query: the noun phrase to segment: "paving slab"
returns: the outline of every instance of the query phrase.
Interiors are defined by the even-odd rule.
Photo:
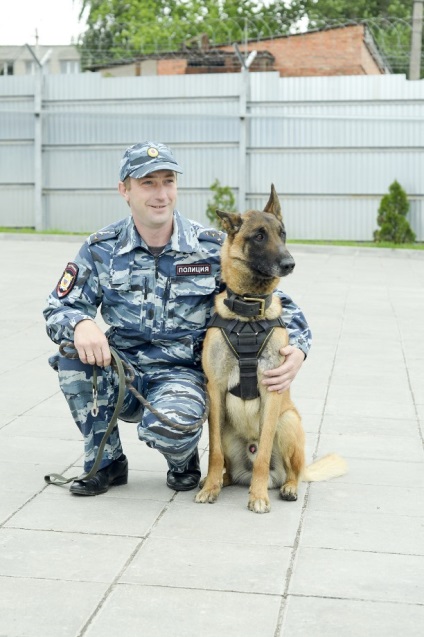
[[[322,548],[300,548],[295,569],[288,593],[296,595],[345,599],[394,602],[422,606],[424,597],[424,556],[364,551],[338,550]]]
[[[65,580],[52,580],[40,579],[33,575],[31,578],[13,577],[0,577],[0,635],[7,637],[73,637],[79,634],[87,620],[100,604],[108,586],[102,583],[84,582],[73,582]]]
[[[27,505],[6,522],[5,527],[40,530],[49,530],[61,532],[68,532],[85,533],[97,535],[117,535],[142,537],[146,535],[162,512],[167,504],[161,501],[149,500],[143,501],[120,497],[118,492],[114,498],[107,499],[99,497],[91,498],[72,496],[60,487],[51,486],[36,498],[29,501]],[[62,489],[62,494],[53,493],[52,489]],[[115,492],[127,487],[114,487]],[[68,497],[63,497],[64,492]]]
[[[424,471],[424,462],[422,456],[421,441],[416,427],[415,436],[404,437],[400,435],[384,436],[376,436],[368,434],[322,434],[319,443],[319,452],[322,449],[334,449],[342,455],[351,457],[392,460],[397,461],[401,459],[407,459],[411,463],[415,462],[421,464]]]
[[[0,536],[0,575],[5,577],[26,578],[36,577],[41,579],[101,582],[108,583],[119,575],[128,559],[140,544],[140,538],[74,533],[60,533],[52,531],[40,531],[36,533],[31,530],[4,528]]]
[[[278,618],[280,603],[280,596],[244,594],[227,591],[208,591],[178,588],[119,585],[114,588],[93,620],[84,633],[88,637],[114,637],[118,634],[135,636],[140,635],[151,635],[157,637],[200,637],[216,637],[220,635],[236,634],[245,637],[258,637],[264,635],[272,635]]]
[[[303,637],[307,636],[322,637],[367,637],[373,636],[398,637],[405,635],[409,637],[421,637],[424,624],[424,606],[394,603],[321,598],[289,596],[285,618],[277,637]]]
[[[379,511],[367,512],[327,511],[308,511],[305,517],[303,531],[300,545],[308,547],[338,549],[364,552],[402,554],[407,555],[424,556],[424,516],[405,516],[397,515],[396,511],[390,514]]]
[[[129,483],[94,499],[71,496],[67,487],[46,486],[43,476],[50,472],[81,475],[84,447],[47,360],[57,347],[46,338],[42,310],[45,299],[81,242],[80,238],[44,240],[10,239],[1,243],[0,266],[15,263],[13,287],[2,284],[2,314],[0,318],[0,378],[2,390],[0,416],[0,637],[140,637],[199,637],[235,636],[252,637],[399,637],[422,637],[424,622],[424,443],[424,340],[415,337],[424,311],[424,253],[294,245],[292,249],[297,263],[294,275],[285,279],[283,289],[299,303],[308,318],[314,335],[314,345],[292,388],[292,397],[302,415],[307,436],[306,461],[334,450],[347,458],[349,473],[329,482],[300,485],[298,502],[282,502],[277,489],[270,491],[272,510],[268,515],[255,515],[247,509],[248,487],[234,486],[224,489],[215,505],[195,505],[193,492],[177,493],[165,487],[167,465],[162,456],[139,441],[135,424],[119,423],[125,453],[129,459]],[[202,474],[207,473],[207,426],[200,441]],[[27,287],[28,273],[37,262],[37,277]],[[25,289],[25,304],[18,291]]]
[[[358,512],[391,514],[395,512],[397,516],[417,517],[424,518],[424,498],[422,498],[422,489],[415,486],[389,486],[348,484],[340,478],[326,484],[323,490],[321,484],[312,484],[309,492],[308,505],[308,511],[333,511],[351,513]],[[408,520],[403,520],[406,525]]]
[[[214,542],[192,536],[186,539],[170,540],[155,536],[148,538],[138,553],[121,577],[119,581],[125,583],[134,583],[152,586],[166,586],[174,588],[185,588],[279,595],[284,594],[286,574],[290,564],[291,554],[290,548],[279,545],[274,546],[246,543],[225,542],[225,536]]]
[[[196,537],[213,542],[219,536],[223,541],[237,544],[241,542],[255,545],[259,544],[267,546],[293,546],[296,536],[302,511],[300,502],[283,502],[275,489],[270,491],[270,498],[272,510],[272,515],[254,515],[247,507],[248,493],[245,489],[244,506],[235,506],[229,511],[227,506],[219,506],[219,504],[195,504],[191,502],[180,503],[178,499],[174,501],[173,506],[168,508],[151,533],[151,537],[161,537],[173,541],[180,537]],[[226,488],[221,494],[219,501],[225,499]],[[223,529],[223,524],[228,515],[230,519]]]

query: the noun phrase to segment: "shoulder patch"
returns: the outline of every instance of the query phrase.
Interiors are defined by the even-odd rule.
[[[91,245],[107,239],[115,238],[119,233],[119,229],[115,227],[116,228],[107,228],[96,232],[89,236],[87,241],[89,245]]]
[[[77,265],[73,262],[69,262],[65,268],[63,273],[56,287],[56,291],[59,298],[63,298],[69,294],[73,288],[77,279],[79,269]]]
[[[225,239],[226,234],[220,230],[214,229],[201,229],[198,234],[198,238],[201,242],[202,240],[206,241],[210,241],[217,244],[222,245]]]

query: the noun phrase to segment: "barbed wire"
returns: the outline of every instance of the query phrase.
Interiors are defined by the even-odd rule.
[[[322,18],[307,22],[303,20],[290,25],[272,23],[259,16],[238,20],[232,19],[209,21],[205,23],[182,25],[162,22],[158,30],[158,23],[144,23],[142,29],[133,26],[133,33],[127,24],[114,24],[117,31],[121,29],[125,35],[116,40],[115,35],[106,29],[102,29],[92,37],[86,33],[81,35],[78,44],[85,67],[104,65],[110,63],[118,64],[145,58],[177,58],[194,54],[197,50],[210,54],[219,54],[223,47],[236,42],[247,45],[257,42],[333,29],[363,25],[371,35],[383,59],[393,72],[405,72],[409,62],[412,25],[407,20],[396,18],[376,18],[340,20]],[[424,49],[421,56],[424,62]]]

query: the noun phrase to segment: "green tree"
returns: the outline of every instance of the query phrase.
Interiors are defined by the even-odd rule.
[[[309,21],[309,28],[319,28],[339,24],[347,24],[363,22],[367,25],[385,59],[393,72],[408,74],[411,34],[411,27],[413,0],[310,0],[307,12]]]
[[[222,229],[221,220],[216,214],[217,209],[223,210],[227,212],[232,212],[236,210],[235,205],[235,197],[230,187],[226,186],[221,186],[220,182],[217,178],[214,183],[209,187],[213,194],[213,199],[207,205],[206,215],[211,223],[221,229]]]
[[[308,14],[312,22],[314,19],[363,20],[369,18],[393,18],[410,19],[412,12],[412,0],[310,0],[308,8]]]
[[[406,193],[396,180],[389,186],[389,193],[382,197],[378,211],[377,222],[381,229],[374,232],[374,240],[377,242],[383,242],[387,241],[397,244],[414,242],[416,238],[415,234],[411,229],[406,217],[409,211],[409,204]]]
[[[226,44],[246,38],[272,37],[276,34],[288,33],[291,27],[304,16],[310,0],[294,0],[290,3],[280,0],[268,3],[264,3],[259,0],[163,0],[83,0],[81,14],[87,14],[87,29],[81,37],[80,44],[83,66],[114,60],[126,60],[138,55],[180,50],[186,42],[200,34],[207,33],[211,44]]]
[[[193,38],[203,33],[207,34],[211,45],[225,44],[246,39],[269,38],[304,30],[306,24],[309,29],[362,22],[366,23],[384,56],[394,72],[408,73],[413,0],[260,0],[167,0],[82,0],[82,11],[87,17],[87,29],[79,39],[83,66],[117,60],[124,60],[147,54],[177,51]]]

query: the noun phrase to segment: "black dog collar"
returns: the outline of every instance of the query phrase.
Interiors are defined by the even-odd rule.
[[[272,294],[268,295],[260,295],[252,296],[244,295],[242,296],[238,295],[228,288],[227,289],[227,299],[224,299],[224,304],[234,313],[244,317],[248,317],[259,316],[259,318],[264,318],[266,309],[269,307],[272,301]]]

